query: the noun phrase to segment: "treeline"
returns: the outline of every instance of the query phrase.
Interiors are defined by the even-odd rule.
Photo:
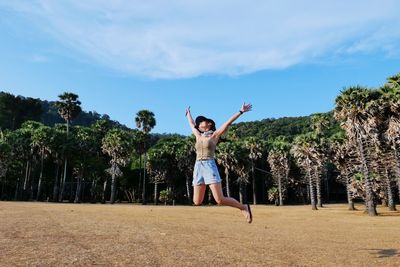
[[[376,215],[376,205],[383,204],[393,211],[400,195],[400,97],[399,74],[389,78],[387,83],[380,87],[371,89],[357,86],[344,89],[337,98],[335,108],[332,112],[316,114],[306,117],[274,119],[232,125],[217,147],[217,160],[223,182],[223,189],[226,195],[239,198],[241,202],[284,204],[311,203],[311,207],[316,210],[328,201],[347,201],[350,209],[354,209],[354,201],[363,201],[369,214]],[[139,111],[134,118],[138,128],[132,129],[111,125],[109,120],[100,118],[89,126],[71,125],[81,111],[78,95],[65,92],[55,104],[57,113],[64,121],[51,127],[31,120],[39,117],[27,117],[28,121],[22,122],[20,128],[4,127],[0,137],[1,199],[22,200],[86,202],[126,201],[137,203],[191,203],[192,193],[191,181],[195,157],[194,138],[176,135],[157,136],[150,133],[156,123],[155,115],[149,110]],[[209,203],[213,203],[210,192],[208,195]]]
[[[8,92],[0,91],[0,129],[7,129],[14,130],[20,128],[22,123],[29,120],[37,121],[48,126],[53,126],[56,124],[64,123],[63,118],[59,115],[57,106],[55,101],[49,101],[28,97],[20,96],[16,96]],[[96,122],[98,120],[107,120],[111,126],[128,128],[116,121],[110,119],[109,115],[105,114],[100,114],[95,111],[81,111],[76,118],[72,121],[72,125],[89,126]]]

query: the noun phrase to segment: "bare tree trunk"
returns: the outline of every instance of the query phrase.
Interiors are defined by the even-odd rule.
[[[107,180],[106,178],[103,184],[103,190],[102,199],[102,203],[105,204],[106,202],[105,197],[107,185]]]
[[[366,158],[365,157],[365,151],[363,147],[363,143],[361,138],[362,137],[358,136],[358,147],[362,165],[362,170],[364,177],[366,193],[366,203],[368,214],[371,216],[377,216],[376,205],[374,199],[374,193],[373,193],[371,181],[369,175],[369,171]]]
[[[352,195],[351,192],[351,178],[347,177],[346,180],[346,188],[348,204],[349,210],[355,210],[355,208]]]
[[[400,199],[400,159],[398,155],[396,144],[394,144],[393,150],[395,157],[396,166],[395,167],[396,178],[397,178],[398,193],[399,201]]]
[[[386,167],[385,168],[385,177],[387,190],[388,203],[388,207],[390,211],[396,211],[396,207],[394,201],[393,193],[391,185],[391,180],[390,180],[388,171]]]
[[[140,191],[142,187],[142,173],[143,172],[139,171],[139,178],[138,193],[138,199],[140,202]],[[142,168],[142,155],[139,155],[139,170],[143,169]]]
[[[145,205],[147,204],[146,195],[146,160],[147,154],[145,151],[144,156],[144,160],[143,177],[143,183],[142,200],[142,204]]]
[[[53,202],[57,202],[58,200],[59,180],[59,171],[60,167],[57,163],[56,165],[56,169],[55,180],[53,188]]]
[[[309,186],[310,198],[311,202],[312,210],[318,210],[317,207],[315,199],[315,195],[313,183],[313,179],[311,173],[311,168],[309,160],[307,160],[307,174],[309,182]]]
[[[61,183],[61,188],[59,198],[59,202],[63,202],[64,197],[65,185],[66,181],[65,178],[66,180],[67,164],[67,159],[65,158],[64,164],[63,177]]]
[[[158,196],[157,198],[158,194],[158,183],[156,183],[158,182],[154,183],[154,204],[157,205],[158,205]]]
[[[186,186],[187,196],[188,204],[191,204],[192,202],[190,187],[190,180],[189,176],[187,176],[186,181]]]
[[[280,175],[279,174],[278,181],[278,185],[279,201],[279,206],[283,206],[283,202],[282,187],[282,180]]]
[[[44,152],[42,148],[41,155],[41,164],[40,175],[38,183],[38,187],[37,192],[36,201],[39,201],[40,200],[42,185],[43,169],[44,156]]]
[[[17,201],[18,199],[19,192],[20,182],[20,178],[18,177],[17,179],[15,192],[14,197],[14,201]]]
[[[253,204],[255,205],[257,204],[256,189],[256,182],[254,168],[254,163],[252,159],[252,183],[253,199]]]
[[[82,178],[80,174],[77,178],[77,187],[75,195],[74,203],[80,203],[80,198],[82,183]]]
[[[91,203],[95,203],[96,202],[95,198],[96,186],[96,180],[94,177],[91,184],[90,192],[91,198]]]
[[[110,203],[113,204],[114,204],[115,200],[116,184],[116,176],[115,171],[112,172],[111,188],[111,192]],[[114,169],[115,170],[114,166],[113,167],[113,171]]]
[[[320,175],[318,173],[316,169],[315,171],[315,181],[316,185],[317,201],[317,206],[319,207],[323,207],[322,200],[321,183]]]
[[[230,189],[229,176],[229,172],[228,168],[225,168],[225,175],[226,185],[226,189],[227,197],[231,197],[230,193]]]

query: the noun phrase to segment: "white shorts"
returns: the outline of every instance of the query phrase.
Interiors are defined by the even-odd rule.
[[[194,167],[193,178],[193,185],[200,185],[204,184],[208,185],[209,184],[220,183],[221,181],[220,175],[214,159],[209,159],[211,160],[197,160]]]

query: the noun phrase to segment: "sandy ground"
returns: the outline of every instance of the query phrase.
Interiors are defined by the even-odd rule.
[[[126,204],[113,205],[32,203],[16,202],[0,202],[0,266],[202,266],[400,266],[400,212],[390,212],[379,206],[380,217],[370,217],[361,211],[350,212],[346,210],[346,205],[328,205],[318,211],[312,211],[309,206],[289,206],[285,207],[263,206],[253,206],[254,222],[248,225],[239,210],[227,207],[207,206],[198,207],[182,206],[145,206]]]

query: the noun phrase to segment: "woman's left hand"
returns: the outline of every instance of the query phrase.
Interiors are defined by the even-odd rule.
[[[252,106],[249,102],[249,104],[244,103],[241,108],[240,111],[245,112],[251,111],[252,110]]]

